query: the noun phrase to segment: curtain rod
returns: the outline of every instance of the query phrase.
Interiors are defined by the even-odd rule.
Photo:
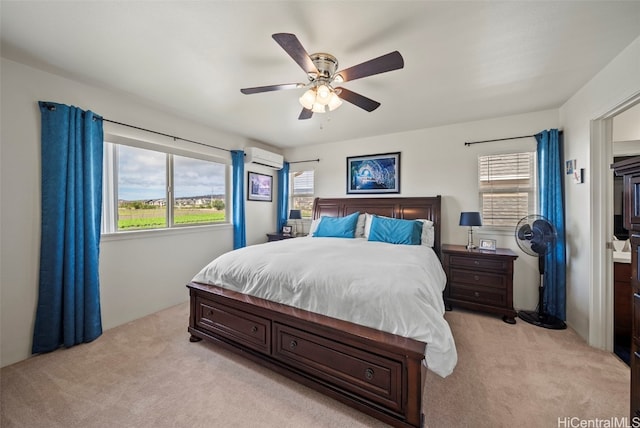
[[[521,139],[526,138],[535,137],[535,135],[524,135],[526,136],[508,137],[510,138],[493,139],[480,141],[468,142],[464,142],[465,146],[469,146],[475,144],[479,144],[484,143],[501,141],[517,139]]]
[[[119,125],[124,126],[143,131],[171,138],[175,141],[176,140],[180,140],[224,151],[231,152],[231,150],[215,146],[192,140],[148,129],[112,120],[102,117],[98,115],[94,115],[93,120],[100,120]],[[51,111],[55,111],[56,109],[55,105],[43,102],[47,109]]]
[[[485,140],[481,141],[469,142],[464,142],[465,146],[469,146],[474,144],[478,144],[492,142],[503,141],[508,140],[519,139],[535,137],[538,134],[534,134],[532,135],[528,135],[513,137]],[[563,130],[559,129],[559,134],[563,134]]]
[[[171,138],[175,141],[176,140],[180,140],[200,145],[221,150],[228,152],[231,152],[231,150],[192,140],[152,130],[124,123],[111,120],[110,119],[102,118],[102,120],[108,122],[116,124],[151,133]]]
[[[320,160],[319,158],[317,159],[304,160],[298,161],[294,161],[288,163],[290,164],[302,163],[309,162],[320,162]]]

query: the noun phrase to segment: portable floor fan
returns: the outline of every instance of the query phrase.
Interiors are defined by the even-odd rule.
[[[553,224],[543,216],[537,215],[528,215],[520,220],[517,225],[515,231],[515,238],[519,247],[527,254],[538,258],[538,263],[540,279],[539,288],[539,297],[538,306],[536,311],[518,311],[518,317],[527,322],[537,326],[552,329],[565,329],[566,325],[564,321],[550,314],[546,313],[544,306],[544,294],[545,286],[544,282],[545,262],[545,257],[556,240],[557,236],[556,230]]]

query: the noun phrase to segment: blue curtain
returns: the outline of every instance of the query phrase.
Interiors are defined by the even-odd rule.
[[[555,244],[546,255],[545,264],[545,272],[543,278],[545,288],[544,303],[543,309],[545,313],[552,315],[562,320],[566,320],[566,249],[565,226],[563,163],[563,150],[560,132],[556,129],[542,131],[536,135],[537,145],[537,152],[540,214],[545,217],[555,226],[558,236]]]
[[[40,102],[41,120],[41,201],[42,209],[38,305],[36,311],[32,353],[53,351],[63,345],[67,347],[96,339],[102,332],[99,290],[99,252],[102,197],[103,135],[102,118],[89,111],[83,111],[75,107],[60,104]]]
[[[232,184],[233,188],[232,201],[234,240],[234,249],[242,248],[246,246],[246,233],[245,214],[244,191],[244,151],[240,150],[231,150],[232,164]]]
[[[280,232],[287,221],[288,217],[289,180],[289,172],[290,166],[288,162],[283,162],[283,168],[278,171],[278,194],[277,217],[277,227],[276,231]]]

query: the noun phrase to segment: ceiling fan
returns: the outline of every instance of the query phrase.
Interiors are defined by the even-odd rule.
[[[341,105],[343,100],[351,103],[369,112],[379,107],[380,103],[376,101],[342,87],[334,87],[334,85],[353,80],[403,68],[404,62],[398,50],[337,72],[338,62],[334,56],[327,53],[316,53],[309,55],[296,36],[289,33],[276,33],[271,36],[294,60],[307,74],[308,83],[291,83],[240,89],[243,94],[251,94],[288,89],[307,88],[307,91],[298,99],[303,107],[298,119],[302,120],[311,118],[314,113],[322,113],[333,110]]]

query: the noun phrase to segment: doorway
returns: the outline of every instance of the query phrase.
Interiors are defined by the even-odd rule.
[[[636,141],[621,140],[616,125],[616,118],[621,118],[629,111],[640,110],[640,94],[636,94],[591,123],[591,140],[590,144],[592,177],[591,184],[591,219],[593,226],[590,301],[589,316],[589,343],[594,346],[614,352],[615,335],[614,302],[614,266],[612,242],[615,229],[614,212],[614,179],[610,167],[614,160],[614,156],[623,156],[618,146],[614,149],[617,140],[624,143],[625,150],[634,149],[636,153],[624,153],[628,155],[640,155],[640,138]]]

